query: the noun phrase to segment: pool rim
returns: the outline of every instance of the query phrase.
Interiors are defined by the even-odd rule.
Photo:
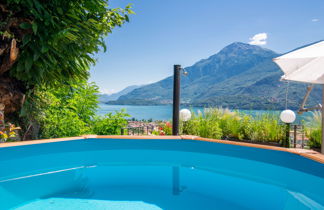
[[[257,148],[262,149],[279,151],[286,152],[294,154],[299,155],[308,159],[324,164],[324,155],[316,151],[312,150],[303,149],[295,148],[286,148],[275,146],[265,145],[252,143],[224,140],[213,139],[196,136],[187,135],[173,136],[141,136],[119,135],[83,135],[83,136],[60,138],[47,139],[33,140],[14,142],[8,142],[0,143],[0,148],[4,148],[20,146],[40,144],[69,141],[77,140],[98,139],[117,139],[140,140],[189,140],[204,141],[216,143],[234,145],[246,147]]]

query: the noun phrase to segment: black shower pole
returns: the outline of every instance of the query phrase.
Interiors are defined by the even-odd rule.
[[[172,135],[179,135],[179,118],[180,100],[180,81],[181,65],[174,65],[174,72],[173,97],[173,116],[172,131]]]

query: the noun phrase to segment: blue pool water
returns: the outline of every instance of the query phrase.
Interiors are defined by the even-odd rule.
[[[171,209],[277,209],[324,209],[324,165],[297,155],[283,152],[216,143],[185,140],[127,140],[105,139],[88,139],[4,148],[0,148],[0,209],[114,209],[146,210]]]

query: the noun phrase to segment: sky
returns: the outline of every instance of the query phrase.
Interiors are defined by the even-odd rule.
[[[190,66],[200,60],[215,54],[224,47],[234,42],[238,41],[262,46],[280,53],[284,53],[300,46],[324,39],[324,0],[110,0],[110,8],[125,7],[128,3],[132,3],[135,14],[130,16],[130,22],[125,24],[120,28],[116,28],[105,40],[108,47],[107,52],[101,52],[96,55],[97,63],[91,67],[89,80],[96,83],[99,87],[101,92],[109,94],[117,92],[130,85],[140,85],[153,83],[173,74],[173,64],[179,64],[185,67]]]

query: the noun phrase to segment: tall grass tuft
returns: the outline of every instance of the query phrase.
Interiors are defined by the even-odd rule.
[[[213,138],[218,139],[222,137],[222,131],[217,120],[215,120],[216,114],[212,114],[207,112],[205,112],[204,116],[202,113],[194,114],[190,120],[186,122],[182,122],[180,129],[181,129],[183,134],[186,134],[199,136],[209,138]]]
[[[309,139],[309,146],[313,148],[320,148],[321,146],[321,141],[322,137],[321,130],[321,117],[322,119],[321,112],[319,111],[314,111],[313,113],[312,111],[312,116],[307,118],[306,129],[306,135]]]
[[[209,138],[240,140],[247,140],[263,142],[275,142],[279,143],[281,141],[285,138],[285,126],[279,123],[279,119],[278,115],[266,113],[255,116],[248,115],[237,111],[230,111],[229,109],[217,108],[208,108],[204,110],[204,113],[193,114],[192,118],[186,122],[182,122],[181,128],[183,134],[196,135]]]

